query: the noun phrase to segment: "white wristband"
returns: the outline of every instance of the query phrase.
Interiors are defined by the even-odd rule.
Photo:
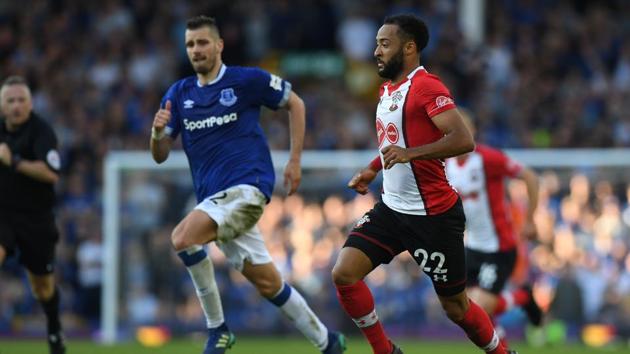
[[[154,140],[159,140],[163,139],[166,135],[165,129],[159,132],[158,133],[154,126],[153,128],[152,126],[151,134],[151,138]]]

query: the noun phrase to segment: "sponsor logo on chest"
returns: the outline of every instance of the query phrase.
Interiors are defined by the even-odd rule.
[[[398,129],[395,124],[391,123],[389,123],[386,128],[386,131],[385,131],[387,139],[391,144],[395,144],[398,142],[399,138],[399,133]]]
[[[395,124],[391,122],[385,127],[381,119],[377,117],[376,124],[376,128],[379,147],[381,147],[385,138],[392,144],[396,144],[400,138],[399,130]]]
[[[376,121],[376,127],[378,142],[379,147],[381,147],[384,139],[385,137],[385,128],[380,118],[377,118]]]
[[[222,116],[211,116],[204,119],[194,121],[186,118],[183,121],[185,130],[187,130],[191,132],[196,130],[203,129],[211,128],[215,126],[220,126],[234,122],[238,120],[238,114],[234,112],[234,113],[227,114]]]

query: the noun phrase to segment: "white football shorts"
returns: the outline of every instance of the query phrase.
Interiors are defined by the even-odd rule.
[[[194,208],[205,213],[218,224],[218,233],[217,246],[222,250],[230,264],[238,270],[242,271],[245,259],[253,265],[271,263],[272,259],[265,245],[262,235],[256,225],[263,212],[266,201],[264,194],[256,187],[244,184],[228,188],[205,199]]]

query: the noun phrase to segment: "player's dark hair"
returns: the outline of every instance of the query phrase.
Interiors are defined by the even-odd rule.
[[[399,27],[398,34],[404,40],[412,40],[415,42],[418,52],[425,48],[429,39],[429,35],[428,28],[424,21],[418,17],[412,14],[399,14],[386,17],[383,24],[394,24]]]
[[[188,19],[186,25],[186,29],[191,30],[195,30],[204,27],[208,27],[213,30],[219,33],[218,27],[215,18],[203,15],[199,15]]]
[[[24,77],[16,75],[13,75],[8,77],[3,81],[1,86],[0,87],[3,87],[13,85],[23,85],[28,86],[27,82]]]

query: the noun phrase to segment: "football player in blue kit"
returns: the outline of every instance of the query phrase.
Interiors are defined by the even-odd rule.
[[[225,66],[222,61],[223,42],[214,18],[199,16],[188,20],[185,33],[185,44],[188,57],[196,74],[178,81],[169,88],[153,121],[150,145],[154,160],[159,164],[167,159],[174,139],[180,134],[189,163],[198,204],[173,230],[171,238],[173,246],[190,274],[207,321],[209,337],[203,354],[223,353],[234,344],[235,338],[225,322],[219,292],[215,281],[213,265],[203,246],[213,240],[224,253],[231,265],[240,271],[256,288],[260,294],[272,303],[323,353],[342,353],[345,349],[345,340],[342,334],[327,329],[313,312],[299,293],[282,279],[271,258],[256,224],[271,196],[275,178],[273,166],[268,145],[259,121],[261,106],[288,110],[290,122],[290,158],[284,170],[284,184],[290,195],[297,191],[301,178],[300,162],[305,128],[305,110],[303,101],[292,90],[289,82],[258,68]]]

